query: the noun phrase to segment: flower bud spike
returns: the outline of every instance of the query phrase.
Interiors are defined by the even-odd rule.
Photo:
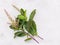
[[[15,5],[12,5],[19,13],[20,11]]]
[[[10,16],[6,10],[5,8],[4,10],[7,16],[11,22],[15,22],[14,21],[11,16]]]

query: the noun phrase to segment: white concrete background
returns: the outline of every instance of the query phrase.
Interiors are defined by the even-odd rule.
[[[0,0],[0,45],[60,45],[60,0]],[[9,24],[6,23],[9,22],[10,22],[7,17],[4,11],[4,9],[6,9],[12,17],[16,17],[17,15],[18,13],[19,15],[19,12],[15,10],[12,6],[12,4],[16,5],[18,8],[22,8],[27,9],[27,15],[28,17],[30,13],[33,9],[37,9],[37,13],[34,19],[36,21],[38,33],[40,36],[44,38],[44,40],[40,40],[37,38],[35,39],[39,40],[40,44],[38,44],[34,41],[32,40],[28,42],[24,42],[25,37],[20,38],[18,37],[15,39],[13,38],[14,34],[13,36],[14,31],[9,28]]]

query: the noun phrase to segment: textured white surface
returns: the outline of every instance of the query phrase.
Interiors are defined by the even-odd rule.
[[[60,0],[0,0],[0,45],[60,45]],[[32,40],[28,42],[24,42],[25,37],[21,38],[17,38],[15,39],[13,38],[14,34],[13,36],[14,31],[13,31],[9,28],[9,24],[6,23],[9,22],[10,22],[7,17],[5,13],[4,14],[4,9],[6,9],[9,13],[9,15],[10,13],[12,17],[15,17],[19,12],[15,10],[12,6],[12,4],[16,5],[17,7],[27,9],[27,15],[28,17],[30,13],[33,9],[37,9],[37,13],[34,19],[36,22],[37,26],[38,34],[41,35],[42,38],[43,36],[44,40],[39,40],[38,38],[37,37],[37,41],[38,39],[40,43],[41,44],[38,44],[34,41]]]

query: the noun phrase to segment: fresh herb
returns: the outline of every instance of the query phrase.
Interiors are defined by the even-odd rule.
[[[7,12],[4,8],[4,10],[8,17],[11,22],[10,26],[9,27],[15,31],[16,31],[14,34],[14,38],[19,37],[27,36],[27,40],[26,38],[25,41],[31,40],[32,39],[36,41],[38,43],[39,43],[34,37],[34,36],[38,36],[39,38],[44,39],[42,38],[37,34],[37,30],[35,21],[33,19],[36,13],[36,9],[33,10],[30,15],[29,19],[27,20],[26,12],[27,11],[21,8],[20,10],[15,6],[13,4],[13,7],[17,9],[20,13],[21,14],[18,14],[16,18],[14,19],[16,20],[12,19],[12,18]]]

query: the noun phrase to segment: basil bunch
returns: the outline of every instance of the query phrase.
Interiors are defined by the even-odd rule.
[[[12,23],[11,23],[11,25],[9,26],[12,29],[16,32],[14,33],[14,39],[15,37],[23,37],[23,36],[27,36],[27,39],[25,39],[25,41],[31,40],[32,39],[35,40],[37,43],[40,43],[35,39],[34,36],[38,36],[39,38],[44,39],[42,38],[37,34],[37,28],[36,28],[36,24],[35,21],[33,19],[36,13],[36,9],[33,10],[30,15],[30,14],[29,19],[27,18],[27,15],[26,15],[26,10],[25,10],[21,8],[20,10],[14,6],[13,7],[16,8],[21,13],[17,15],[17,17],[15,18],[15,20],[12,19],[11,16],[7,13],[7,11],[5,10],[6,13],[8,17],[11,20]],[[28,19],[28,20],[27,20]]]
[[[18,36],[19,37],[27,35],[24,33],[25,30],[29,32],[30,34],[34,36],[37,35],[36,25],[34,20],[33,19],[35,15],[36,11],[36,9],[34,9],[31,13],[28,21],[27,22],[26,10],[25,10],[21,8],[20,10],[20,14],[18,15],[16,19],[19,24],[18,25],[16,29],[14,26],[10,25],[10,28],[18,32],[15,32],[15,37]],[[19,30],[20,30],[20,31],[19,32]]]

